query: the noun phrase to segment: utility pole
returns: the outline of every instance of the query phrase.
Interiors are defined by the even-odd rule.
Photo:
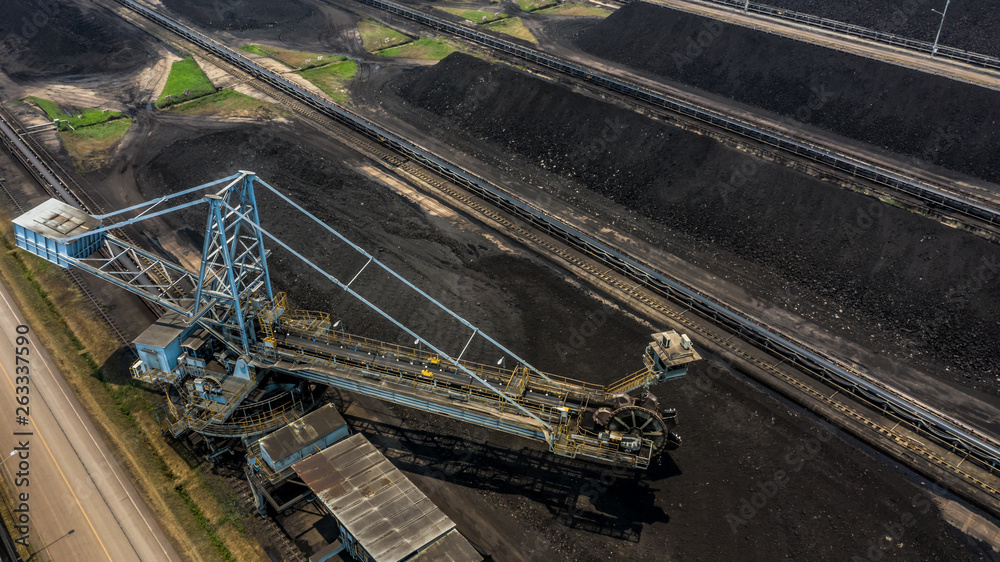
[[[946,0],[946,4],[943,11],[939,12],[933,8],[932,11],[941,15],[941,19],[932,50],[932,57],[937,53],[939,40],[945,18],[948,8],[950,4],[950,0]]]
[[[39,550],[32,553],[26,561],[29,562],[37,557],[36,556],[62,539],[74,533],[76,529],[70,529],[68,532],[53,541]]]

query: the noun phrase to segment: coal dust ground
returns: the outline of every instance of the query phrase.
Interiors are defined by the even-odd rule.
[[[310,3],[297,0],[284,0],[280,2],[253,0],[217,0],[210,2],[192,2],[184,0],[164,0],[163,4],[168,8],[210,29],[233,31],[253,30],[280,27],[289,28],[318,15],[318,11]]]
[[[941,376],[998,395],[1000,366],[991,335],[1000,325],[998,254],[996,246],[980,238],[732,149],[705,136],[694,134],[511,69],[455,53],[434,67],[412,71],[397,87],[401,97],[414,106],[447,119],[452,126],[556,174],[574,179],[578,184],[660,224],[664,240],[682,233],[701,242],[697,247],[675,250],[724,276],[728,269],[705,259],[717,248],[732,254],[737,260],[763,267],[768,276],[760,297],[779,301],[784,290],[806,295],[817,305],[819,324],[844,337],[883,349],[904,360],[921,358]],[[489,83],[505,85],[501,88],[482,87]]]
[[[993,90],[739,26],[727,24],[642,1],[627,5],[583,32],[574,40],[578,47],[589,54],[718,95],[915,159],[991,181],[1000,181],[1000,136],[994,133],[1000,118],[1000,92]]]
[[[929,493],[911,475],[712,361],[697,364],[688,378],[654,388],[664,404],[678,408],[685,445],[640,478],[595,464],[555,458],[532,442],[345,394],[345,402],[360,401],[402,424],[352,419],[354,428],[365,433],[403,469],[409,471],[457,522],[460,530],[500,560],[634,560],[829,559],[891,552],[894,560],[982,560],[985,551],[943,521]],[[652,327],[594,298],[588,289],[568,281],[548,267],[456,217],[436,215],[355,170],[363,164],[313,131],[297,126],[247,127],[180,139],[152,152],[147,163],[138,158],[138,184],[144,197],[153,197],[248,167],[356,241],[542,369],[597,383],[608,383],[636,368]],[[387,326],[364,315],[327,282],[279,249],[270,265],[276,286],[289,291],[298,306],[332,311],[351,331],[399,340]],[[347,257],[296,214],[283,209],[272,197],[262,195],[262,221],[279,236],[333,270]],[[187,229],[193,246],[204,217],[199,211],[174,216],[162,228]],[[423,325],[429,339],[442,338],[460,346],[465,340],[431,322]],[[388,293],[386,306],[412,307],[410,296]],[[588,321],[602,328],[578,346],[575,339]],[[161,127],[160,137],[177,136]]]
[[[847,2],[833,2],[826,0],[768,0],[765,4],[861,26],[884,32],[933,43],[942,18],[931,9],[942,11],[945,2],[938,0],[858,0]],[[957,0],[950,2],[941,34],[940,44],[996,57],[1000,55],[1000,36],[996,33],[1000,22],[1000,14],[991,0]]]
[[[4,0],[0,20],[0,69],[14,80],[29,80],[42,78],[115,73],[135,70],[148,63],[153,53],[137,29],[104,9],[91,5],[82,6],[72,3],[53,0],[34,1],[24,0]]]

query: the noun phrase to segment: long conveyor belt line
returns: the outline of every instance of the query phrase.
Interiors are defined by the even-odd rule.
[[[990,56],[943,45],[937,45],[936,52],[934,43],[905,37],[800,12],[792,11],[783,8],[742,0],[701,0],[701,2],[734,8],[738,11],[756,14],[834,32],[895,47],[906,49],[983,68],[1000,71],[1000,59]],[[622,4],[646,0],[613,0]],[[658,3],[653,0],[649,3]]]
[[[508,192],[400,137],[337,104],[324,100],[219,43],[131,0],[115,0],[140,15],[172,31],[329,117],[373,139],[506,211],[581,250],[592,257],[738,334],[745,339],[792,363],[799,369],[805,369],[896,416],[928,435],[950,447],[966,452],[970,458],[990,470],[1000,466],[1000,449],[994,440],[852,369],[819,351],[789,337],[736,309],[672,277],[604,242],[598,241],[541,210],[535,208]],[[484,35],[490,41],[524,51],[534,57],[534,52]],[[363,0],[368,2],[402,8],[379,0]],[[483,35],[463,29],[467,33]]]
[[[104,210],[55,162],[51,160],[41,147],[32,146],[35,144],[20,126],[15,118],[0,103],[0,134],[6,147],[17,158],[49,195],[93,214],[102,214]],[[146,276],[157,277],[156,272],[147,270],[149,263],[135,264],[127,256],[121,256],[113,265],[119,271],[137,272],[146,269]],[[163,309],[148,300],[143,299],[144,304],[155,314],[161,314]],[[135,245],[127,233],[119,230],[114,233],[130,244]],[[86,291],[81,283],[81,290]],[[90,202],[85,202],[84,197]]]
[[[867,427],[902,447],[942,468],[959,476],[981,490],[1000,499],[1000,489],[982,480],[935,454],[920,443],[907,438],[894,430],[872,420],[861,412],[817,390],[778,368],[778,364],[765,362],[734,343],[731,338],[721,338],[714,332],[705,330],[698,322],[652,298],[638,286],[626,283],[619,278],[597,268],[593,264],[540,237],[533,232],[505,218],[465,195],[452,188],[446,183],[429,176],[411,163],[402,166],[407,173],[416,177],[500,225],[507,231],[555,255],[575,267],[613,287],[649,308],[667,316],[690,333],[696,333],[714,344],[790,386],[802,394],[820,402]],[[882,407],[877,402],[865,401],[877,409]],[[921,432],[919,427],[908,424],[909,428]]]
[[[704,123],[752,141],[764,144],[838,172],[896,190],[932,206],[939,206],[952,212],[996,226],[1000,225],[1000,211],[992,207],[992,202],[969,193],[956,194],[940,186],[926,185],[870,162],[866,162],[801,141],[792,139],[696,105],[577,64],[571,64],[560,58],[501,39],[386,0],[356,0],[436,29],[594,84],[642,102],[649,103],[685,117]]]
[[[115,0],[141,15],[165,27],[310,106],[321,113],[374,139],[503,209],[580,249],[595,258],[699,313],[801,368],[811,369],[824,379],[848,389],[854,394],[885,409],[949,446],[962,449],[990,470],[1000,466],[1000,448],[996,442],[955,420],[918,403],[881,383],[857,372],[823,353],[789,337],[736,309],[668,275],[604,242],[600,242],[540,210],[529,205],[512,194],[433,154],[418,145],[400,137],[337,104],[324,100],[219,43],[131,0]],[[483,35],[489,39],[529,53],[535,52]],[[386,5],[414,12],[380,0],[361,0],[369,3]],[[446,22],[440,22],[476,35],[482,35]]]

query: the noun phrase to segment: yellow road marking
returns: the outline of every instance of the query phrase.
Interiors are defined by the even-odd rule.
[[[55,458],[51,450],[34,421],[29,415],[29,419],[37,437],[41,440],[45,448],[70,492],[93,533],[109,561],[113,560],[103,542],[97,533],[86,511],[83,507],[69,482]],[[0,368],[3,372],[11,386],[12,390],[16,391],[16,387],[9,374],[0,362]]]

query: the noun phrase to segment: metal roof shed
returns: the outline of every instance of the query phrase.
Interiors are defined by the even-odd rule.
[[[395,562],[407,559],[440,539],[455,528],[455,524],[362,435],[355,434],[306,459],[294,464],[293,468],[340,524],[341,536],[346,548],[358,559],[379,562]],[[470,560],[461,550],[452,554],[452,560]],[[454,544],[451,539],[443,547]],[[477,556],[471,560],[482,560]]]

